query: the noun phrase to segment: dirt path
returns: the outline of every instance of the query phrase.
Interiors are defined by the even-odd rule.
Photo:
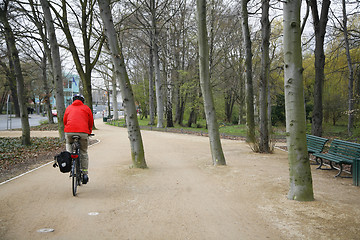
[[[222,140],[228,166],[222,167],[212,167],[208,139],[204,137],[167,133],[142,131],[145,146],[146,158],[149,169],[143,170],[128,168],[131,164],[129,145],[126,129],[108,126],[98,121],[95,135],[101,142],[89,148],[90,162],[90,184],[80,187],[78,197],[72,197],[70,180],[67,174],[63,174],[49,165],[8,183],[0,185],[0,239],[167,239],[337,239],[360,239],[360,188],[352,185],[352,179],[333,179],[334,172],[313,170],[313,176],[316,201],[305,203],[286,200],[288,188],[288,166],[286,153],[278,150],[273,155],[262,155],[253,153],[245,143],[231,140]],[[36,232],[43,228],[53,228],[55,232],[45,233]],[[99,215],[88,215],[95,212]]]

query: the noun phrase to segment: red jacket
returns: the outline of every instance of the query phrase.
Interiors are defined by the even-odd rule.
[[[64,132],[78,132],[90,134],[92,133],[93,121],[93,115],[89,107],[88,106],[83,104],[81,100],[75,100],[73,103],[66,108],[63,120],[64,124],[65,127]]]

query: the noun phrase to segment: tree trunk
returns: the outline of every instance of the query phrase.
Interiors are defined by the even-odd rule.
[[[4,63],[0,60],[0,64],[3,68],[3,69],[6,73],[6,77],[8,85],[9,85],[11,97],[14,105],[14,109],[15,115],[16,117],[20,117],[20,112],[17,94],[16,78],[14,72],[14,67],[10,54],[8,54],[9,66],[9,67]],[[7,46],[7,49],[9,53],[10,51],[9,46]]]
[[[184,97],[182,93],[181,94],[180,88],[181,84],[180,83],[177,85],[176,98],[176,109],[175,122],[182,126],[183,124],[183,118],[185,109],[185,105],[188,93],[187,94],[186,92]]]
[[[149,58],[149,115],[150,113],[149,125],[153,126],[154,124],[155,126],[155,109],[154,90],[154,78],[153,80],[154,72],[154,66],[153,61],[154,57],[153,56],[152,37],[152,31],[150,31],[150,39]]]
[[[312,182],[311,170],[308,155],[306,141],[306,125],[304,101],[303,88],[303,74],[301,41],[300,14],[301,0],[289,0],[284,3],[283,13],[284,19],[284,83],[285,95],[286,117],[287,143],[290,172],[290,189],[288,195],[288,199],[300,201],[310,201],[314,200]]]
[[[342,0],[343,23],[344,37],[347,61],[349,70],[349,74],[348,93],[348,135],[352,137],[352,132],[354,121],[354,99],[353,95],[354,91],[353,89],[354,81],[354,72],[351,59],[349,41],[348,37],[347,20],[347,14],[345,0]]]
[[[326,26],[328,19],[328,13],[330,4],[330,0],[323,0],[322,5],[321,15],[319,19],[317,4],[317,0],[309,0],[309,4],[312,12],[314,28],[315,36],[315,74],[314,97],[314,105],[312,121],[312,134],[318,136],[322,135],[323,110],[322,97],[324,81],[325,76],[324,75],[325,58],[324,49],[324,41],[326,30]]]
[[[148,92],[148,91],[146,83],[146,78],[147,77],[143,76],[143,80],[142,82],[143,88],[144,104],[145,105],[141,106],[141,120],[145,117],[147,120],[149,112],[148,109],[149,104],[147,99],[148,95],[147,96]]]
[[[53,116],[52,117],[50,98],[50,93],[48,85],[47,70],[47,61],[46,54],[44,54],[44,56],[42,59],[42,77],[44,86],[45,98],[44,96],[45,108],[46,110],[49,123],[54,123]]]
[[[24,86],[24,79],[22,73],[20,61],[18,51],[16,47],[15,38],[12,30],[10,25],[8,21],[8,14],[7,10],[8,6],[8,1],[0,6],[0,20],[3,24],[5,39],[9,52],[10,57],[12,62],[14,66],[14,72],[17,84],[17,93],[20,112],[21,123],[22,129],[22,145],[31,145],[30,136],[30,127],[28,118],[28,114],[26,106],[26,97]]]
[[[137,117],[137,113],[132,89],[126,69],[122,52],[120,47],[121,45],[118,41],[117,35],[115,29],[110,8],[110,0],[98,0],[100,10],[100,14],[103,21],[105,33],[107,37],[115,69],[115,72],[118,79],[124,106],[125,110],[128,135],[130,141],[131,149],[132,160],[134,167],[139,168],[147,168],[145,157],[143,144],[139,125]]]
[[[268,102],[268,111],[267,109],[268,115],[268,128],[269,134],[272,134],[272,125],[271,112],[272,108],[271,110],[272,103],[271,100],[271,93],[269,85],[268,86],[268,96],[267,94]]]
[[[65,140],[64,129],[63,118],[65,110],[64,100],[63,83],[61,64],[60,54],[59,49],[59,45],[58,45],[54,26],[53,21],[50,10],[49,4],[47,0],[41,0],[42,10],[43,8],[46,25],[49,40],[50,44],[52,59],[53,70],[56,93],[55,95],[56,99],[57,116],[58,122],[59,136],[61,140]]]
[[[36,4],[33,0],[29,0],[30,5],[32,14],[32,18],[35,25],[38,30],[43,46],[44,55],[42,59],[42,67],[41,65],[43,75],[42,78],[43,80],[45,96],[43,100],[45,104],[45,109],[48,119],[49,123],[54,123],[53,116],[51,111],[51,107],[50,98],[51,94],[49,88],[48,82],[47,67],[47,58],[51,67],[53,68],[53,65],[51,56],[51,52],[50,48],[48,44],[48,40],[46,34],[45,26],[42,15]]]
[[[177,67],[178,68],[175,69],[184,71],[185,69],[186,44],[186,38],[187,28],[185,23],[186,21],[186,14],[187,5],[186,0],[183,4],[183,7],[181,13],[180,27],[180,31],[181,37],[180,35],[178,39],[175,49],[179,49],[179,53],[174,54]],[[183,117],[185,109],[185,104],[187,97],[187,92],[186,94],[182,94],[180,89],[183,84],[182,76],[181,78],[178,70],[176,73],[176,108],[175,122],[177,122],[181,127],[183,124]],[[179,44],[181,40],[182,44]]]
[[[167,78],[167,105],[166,109],[167,123],[167,127],[174,127],[172,112],[173,111],[172,102],[172,81],[170,71],[172,70],[168,69]]]
[[[181,126],[183,126],[184,115],[186,99],[187,99],[187,94],[184,95],[186,96],[181,96],[179,100],[179,105],[177,109],[177,123]]]
[[[181,100],[180,93],[181,95],[180,90],[180,84],[176,84],[176,87],[174,92],[175,94],[174,98],[175,100],[175,106],[176,104],[175,111],[175,120],[174,118],[175,123],[179,123],[180,115],[180,98]]]
[[[238,125],[243,124],[244,120],[243,118],[244,116],[244,112],[245,90],[245,85],[243,77],[244,76],[243,74],[239,74],[239,85],[240,83],[239,92],[239,100],[238,98],[239,108]],[[241,53],[240,52],[240,57],[242,57]]]
[[[219,131],[214,104],[211,85],[210,83],[209,66],[209,50],[207,33],[206,24],[206,0],[197,0],[198,33],[199,55],[200,84],[204,101],[204,105],[207,125],[208,127],[209,137],[213,163],[215,165],[226,165],[226,163],[221,144]]]
[[[246,113],[247,135],[247,141],[251,144],[255,144],[256,141],[255,136],[255,132],[254,109],[254,102],[252,72],[252,45],[250,36],[250,32],[248,22],[248,17],[247,4],[248,0],[241,0],[241,7],[242,27],[244,39],[244,46],[246,54],[245,56],[246,82]]]
[[[157,110],[157,128],[163,128],[164,126],[164,108],[163,104],[162,87],[161,77],[160,68],[160,62],[158,52],[158,46],[155,42],[154,47],[154,52],[155,72],[155,86]]]
[[[260,129],[260,136],[259,151],[263,153],[270,153],[269,142],[268,115],[267,113],[268,103],[267,93],[268,93],[269,70],[270,66],[269,49],[270,30],[269,13],[269,4],[270,0],[262,0],[262,17],[261,21],[262,27],[262,50],[261,67],[260,88],[259,100],[260,104],[259,110],[260,124],[259,123]]]
[[[195,115],[196,115],[194,106],[192,109],[191,107],[191,113],[190,111],[189,118],[187,123],[187,127],[191,128],[194,121]]]
[[[225,109],[225,121],[229,123],[233,122],[232,121],[231,116],[232,118],[234,104],[235,104],[236,97],[232,89],[225,91],[224,95]]]
[[[173,118],[173,105],[172,101],[173,97],[173,86],[172,71],[173,73],[172,65],[170,55],[170,46],[169,41],[171,36],[170,35],[171,28],[169,28],[167,33],[169,37],[167,40],[168,44],[167,45],[166,53],[167,57],[166,61],[167,61],[164,65],[165,70],[166,74],[167,89],[167,94],[166,113],[166,117],[167,127],[174,127]]]
[[[113,110],[113,119],[115,119],[115,120],[119,119],[118,110],[117,93],[116,74],[115,76],[114,66],[112,74],[113,74],[111,81],[112,79],[112,94]]]
[[[156,23],[156,13],[155,0],[150,0],[151,21],[151,25],[152,29],[153,32],[151,36],[153,37],[152,40],[153,51],[155,71],[155,89],[156,93],[157,113],[157,128],[163,128],[164,126],[164,106],[162,92],[162,85],[160,69],[160,64],[159,53],[158,40],[159,34]]]
[[[107,88],[106,91],[107,104],[108,112],[108,116],[106,117],[111,118],[112,118],[111,116],[111,112],[110,97],[110,91],[109,86],[105,87]]]

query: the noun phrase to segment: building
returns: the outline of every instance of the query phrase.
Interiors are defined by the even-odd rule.
[[[65,81],[64,82],[64,99],[65,107],[66,107],[72,104],[72,97],[76,94],[80,93],[80,77],[76,75],[69,75]]]
[[[81,90],[80,83],[80,77],[76,75],[74,75],[68,74],[68,75],[64,77],[63,83],[64,99],[65,108],[68,106],[72,104],[72,98],[74,94],[76,94],[80,93],[80,88]],[[52,107],[52,108],[56,108],[56,99],[53,94],[50,99]]]

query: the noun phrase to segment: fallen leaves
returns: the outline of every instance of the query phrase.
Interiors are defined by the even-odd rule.
[[[0,137],[0,170],[7,169],[16,165],[20,163],[23,163],[30,159],[36,159],[41,155],[45,155],[50,152],[64,147],[65,143],[58,138],[47,137],[39,138],[31,137],[31,146],[25,146],[21,144],[21,138],[8,138]]]

